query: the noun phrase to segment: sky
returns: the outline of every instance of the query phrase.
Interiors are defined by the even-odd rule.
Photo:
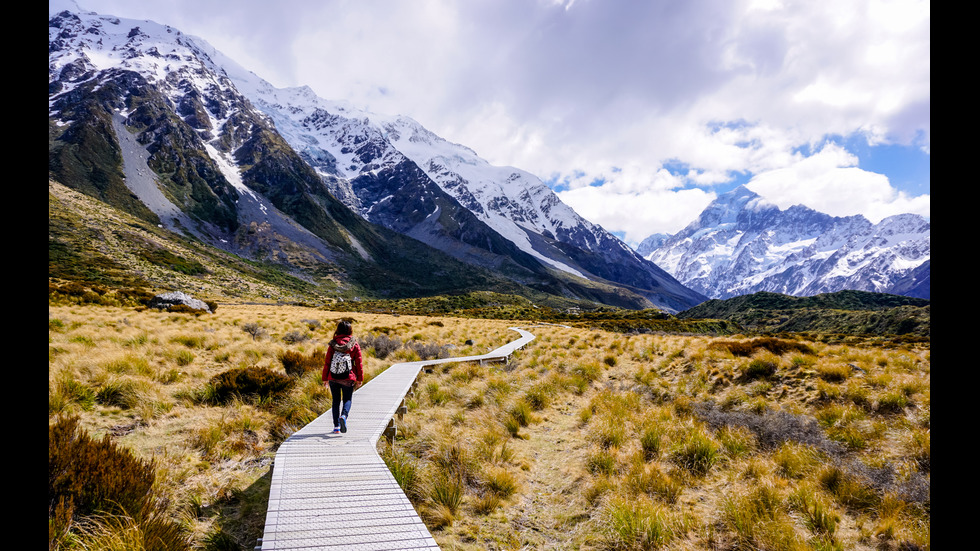
[[[742,184],[783,209],[799,203],[834,216],[863,215],[873,222],[900,212],[930,216],[930,3],[926,0],[439,0],[76,0],[80,8],[118,17],[153,20],[199,37],[276,87],[309,86],[324,99],[345,101],[378,114],[409,116],[445,139],[470,147],[492,164],[520,168],[538,176],[578,213],[634,245],[651,234],[679,232],[719,195]]]

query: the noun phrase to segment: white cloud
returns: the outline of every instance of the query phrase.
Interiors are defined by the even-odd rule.
[[[709,203],[715,198],[715,194],[699,189],[674,190],[673,176],[662,170],[653,179],[649,186],[622,185],[616,182],[602,186],[587,186],[558,192],[559,198],[587,219],[609,230],[623,234],[624,241],[634,246],[650,235],[656,233],[675,233],[694,220]],[[629,191],[620,191],[619,187],[628,187]]]
[[[654,197],[659,204],[677,205],[669,217],[708,197],[735,174],[754,174],[757,187],[780,189],[779,195],[827,204],[826,198],[808,189],[848,188],[848,204],[871,218],[901,205],[928,210],[928,196],[906,197],[885,179],[850,164],[831,163],[828,150],[810,164],[826,167],[823,177],[797,175],[807,166],[799,148],[822,143],[828,135],[849,136],[859,132],[880,143],[903,143],[930,150],[930,4],[928,0],[709,0],[621,2],[594,0],[381,0],[267,1],[171,0],[167,2],[80,0],[83,7],[124,17],[150,18],[199,36],[277,86],[308,85],[327,99],[348,101],[381,113],[409,115],[446,139],[469,146],[494,164],[516,166],[545,178],[567,181],[569,202],[596,193],[587,184],[606,180],[605,191],[590,198],[611,203],[603,212],[619,211]],[[648,207],[634,218],[650,221],[651,232],[686,224],[650,218]],[[591,218],[613,231],[639,232],[631,218],[629,230],[615,222],[625,217]],[[665,165],[688,167],[687,177],[666,180],[659,174]],[[806,188],[796,192],[773,182],[777,174]],[[693,185],[706,191],[681,194]]]
[[[857,165],[857,158],[836,144],[827,144],[816,153],[789,166],[768,171],[755,175],[746,186],[782,209],[801,204],[834,216],[847,216],[862,214],[875,224],[886,216],[903,213],[914,213],[929,217],[930,213],[930,195],[910,197],[895,190],[886,176],[860,169]]]

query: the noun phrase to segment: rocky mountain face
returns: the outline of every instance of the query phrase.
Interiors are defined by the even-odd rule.
[[[415,238],[468,263],[485,267],[521,282],[595,299],[608,293],[597,289],[595,284],[612,285],[643,297],[644,306],[654,306],[670,311],[682,310],[707,298],[685,288],[655,264],[644,259],[612,234],[580,217],[535,176],[516,168],[492,166],[470,149],[444,140],[408,117],[378,115],[317,97],[310,88],[277,89],[250,73],[235,70],[230,77],[255,106],[272,118],[283,137],[316,169],[333,194],[366,219]],[[627,304],[608,296],[602,302]]]
[[[516,169],[491,166],[467,148],[444,141],[407,117],[383,117],[317,98],[309,88],[276,89],[202,41],[167,26],[71,10],[53,14],[49,20],[49,174],[54,179],[144,219],[249,258],[284,263],[320,277],[352,281],[380,292],[396,284],[408,292],[518,285],[557,295],[629,307],[658,307],[670,311],[680,311],[705,300],[603,229],[580,218],[534,176]]]
[[[172,28],[145,21],[134,21],[88,13],[64,11],[49,18],[49,177],[143,219],[250,259],[283,264],[304,273],[303,277],[398,293],[448,291],[475,285],[497,286],[505,281],[486,270],[476,270],[399,233],[364,220],[331,194],[318,174],[278,133],[272,121],[238,92],[224,70],[214,62],[215,50]]]
[[[672,236],[653,236],[645,251],[646,258],[663,267],[684,284],[712,298],[722,299],[764,291],[796,296],[808,296],[844,290],[868,291],[929,299],[930,225],[926,218],[911,214],[895,215],[873,224],[862,216],[833,217],[799,205],[782,210],[743,186],[717,198],[685,229]]]

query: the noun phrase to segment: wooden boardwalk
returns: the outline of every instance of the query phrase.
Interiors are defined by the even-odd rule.
[[[536,338],[530,333],[520,328],[510,328],[522,335],[518,339],[484,355],[419,361],[394,364],[355,391],[347,433],[334,435],[332,415],[329,410],[288,438],[279,448],[275,457],[264,534],[256,549],[269,550],[337,551],[342,550],[438,550],[438,546],[426,527],[377,452],[376,445],[381,436],[394,437],[396,417],[404,412],[404,399],[414,386],[418,375],[423,368],[441,363],[505,361],[515,351]]]

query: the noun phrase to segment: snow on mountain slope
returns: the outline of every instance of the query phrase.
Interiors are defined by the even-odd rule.
[[[642,257],[608,232],[584,219],[565,204],[538,178],[520,169],[491,165],[469,148],[443,139],[408,117],[382,115],[318,97],[308,86],[278,89],[256,75],[238,67],[233,60],[224,58],[221,62],[239,90],[275,121],[278,130],[327,180],[333,182],[332,193],[369,218],[372,206],[361,204],[349,183],[362,174],[406,158],[412,161],[446,192],[480,219],[523,251],[556,268],[581,277],[589,275],[540,246],[543,240],[556,240],[589,250],[612,243],[619,253],[641,262]]]
[[[565,228],[579,226],[594,228],[565,205],[542,183],[535,184],[533,176],[519,170],[492,166],[469,149],[440,138],[413,120],[403,116],[384,116],[320,98],[308,87],[277,89],[253,74],[242,71],[230,73],[238,89],[260,109],[273,118],[279,131],[326,179],[334,182],[333,193],[369,219],[373,205],[363,205],[349,183],[364,173],[395,164],[404,159],[411,160],[445,191],[492,228],[525,252],[556,268],[581,277],[586,277],[581,271],[536,249],[526,232],[532,232],[553,238]],[[370,144],[370,156],[364,154],[364,144]],[[227,59],[221,63],[227,67],[234,63]]]
[[[848,289],[887,293],[915,287],[914,296],[928,299],[928,285],[914,285],[908,281],[923,265],[927,268],[930,257],[930,225],[922,216],[908,214],[892,216],[874,225],[862,216],[832,217],[801,206],[780,210],[743,186],[716,199],[687,228],[661,242],[647,257],[688,286],[712,298],[723,298],[763,291],[805,296]]]
[[[572,296],[584,296],[640,307],[654,305],[674,312],[705,300],[600,227],[581,218],[536,177],[517,168],[492,166],[468,148],[444,140],[407,117],[379,115],[317,97],[309,87],[277,89],[201,40],[165,25],[78,11],[56,11],[66,0],[53,0],[49,25],[49,114],[53,125],[71,125],[58,109],[77,106],[74,90],[80,88],[79,100],[106,82],[113,88],[97,107],[125,117],[127,127],[153,146],[154,171],[163,169],[161,184],[180,207],[199,223],[217,214],[219,240],[240,228],[242,212],[248,212],[247,223],[266,217],[283,232],[292,230],[290,216],[305,217],[301,224],[342,249],[353,239],[339,223],[310,218],[330,213],[335,198],[372,223],[414,238],[459,259],[504,274],[512,280]]]

